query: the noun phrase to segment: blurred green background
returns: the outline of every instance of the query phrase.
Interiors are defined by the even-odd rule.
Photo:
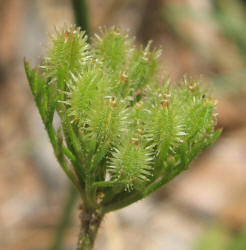
[[[246,69],[246,1],[240,0],[88,0],[88,19],[91,34],[97,32],[99,26],[119,26],[124,29],[129,29],[129,33],[136,38],[138,44],[146,44],[148,40],[153,40],[153,45],[162,48],[163,52],[161,59],[164,68],[163,75],[169,76],[173,83],[179,82],[185,75],[202,81],[204,85],[218,101],[217,110],[219,114],[219,127],[223,127],[223,134],[216,144],[197,158],[189,170],[152,196],[130,207],[108,215],[101,227],[95,249],[100,250],[136,250],[246,250],[246,244]],[[69,191],[69,187],[65,177],[55,160],[42,124],[35,106],[24,75],[23,62],[25,56],[34,66],[40,62],[40,56],[44,55],[45,45],[54,28],[75,22],[71,0],[0,0],[0,25],[1,29],[0,46],[0,231],[0,248],[7,250],[26,250],[51,249],[56,237],[60,219],[63,215]],[[64,235],[61,249],[67,250],[74,249],[78,232],[77,218],[78,214],[77,203],[72,208],[72,218]]]

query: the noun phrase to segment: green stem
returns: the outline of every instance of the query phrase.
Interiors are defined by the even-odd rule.
[[[79,191],[81,190],[81,188],[74,175],[68,167],[64,159],[63,154],[61,154],[58,152],[57,141],[58,143],[57,137],[55,133],[55,131],[52,125],[50,124],[45,124],[46,130],[48,134],[48,136],[51,142],[54,152],[55,155],[57,160],[63,169],[66,174]]]
[[[118,182],[112,181],[97,181],[99,182],[95,182],[94,181],[93,186],[98,187],[111,187],[117,185],[121,185],[123,184]]]
[[[92,250],[94,244],[98,229],[102,220],[104,215],[98,210],[92,211],[94,210],[86,210],[82,208],[81,209],[81,214],[80,218],[81,220],[81,224],[80,233],[78,241],[77,250]]]
[[[85,184],[85,191],[86,195],[85,199],[87,208],[92,209],[96,208],[97,207],[96,200],[96,187],[93,186],[94,179],[93,177],[93,173],[89,170],[86,175]]]
[[[86,31],[86,32],[89,37],[90,33],[89,23],[88,14],[88,5],[87,0],[72,0],[72,4],[75,18],[76,25],[81,27],[82,30]]]
[[[58,228],[56,234],[55,240],[52,247],[51,246],[50,250],[58,250],[62,248],[63,239],[67,228],[69,225],[71,218],[71,216],[74,206],[76,203],[78,197],[77,192],[71,184],[70,183],[68,195],[66,200],[64,204],[64,210],[62,214],[60,224],[59,222]]]

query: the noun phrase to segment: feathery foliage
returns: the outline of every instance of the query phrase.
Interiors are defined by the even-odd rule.
[[[160,74],[161,70],[159,64],[160,50],[151,48],[151,42],[145,47],[137,48],[127,34],[115,28],[101,30],[100,34],[94,36],[92,47],[87,42],[87,38],[84,33],[74,26],[70,26],[58,31],[51,38],[51,45],[47,50],[47,55],[39,69],[32,70],[29,63],[25,62],[25,67],[31,90],[53,147],[58,161],[79,192],[86,208],[92,210],[99,209],[104,213],[126,206],[146,196],[168,182],[182,171],[188,168],[191,161],[203,150],[212,144],[220,134],[220,130],[215,130],[216,122],[215,101],[208,97],[198,82],[186,79],[178,85],[171,86],[168,81],[161,79]],[[55,129],[53,125],[53,119],[55,111],[59,115],[60,121],[59,129]]]

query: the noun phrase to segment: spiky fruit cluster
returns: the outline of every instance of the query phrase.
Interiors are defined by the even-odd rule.
[[[94,36],[92,45],[88,44],[86,35],[76,27],[72,26],[56,32],[51,41],[51,45],[47,50],[47,55],[39,70],[31,70],[29,63],[25,64],[30,86],[58,160],[62,167],[79,191],[86,205],[91,208],[101,207],[104,213],[127,205],[147,195],[172,179],[183,170],[187,169],[191,161],[204,149],[213,143],[221,132],[215,130],[216,121],[215,104],[213,100],[205,95],[198,82],[189,81],[185,79],[181,84],[171,87],[167,80],[161,79],[158,59],[160,55],[160,50],[151,49],[151,42],[145,47],[137,48],[126,33],[122,33],[116,28],[101,30],[100,34]],[[60,116],[60,126],[56,131],[53,126],[54,111]]]

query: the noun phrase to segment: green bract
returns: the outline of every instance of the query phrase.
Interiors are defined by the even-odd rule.
[[[151,42],[144,48],[138,48],[133,45],[133,39],[129,39],[127,33],[122,33],[116,28],[101,31],[100,35],[95,35],[92,46],[88,44],[85,34],[72,25],[57,32],[51,39],[51,45],[47,50],[47,55],[39,69],[32,70],[26,61],[25,67],[30,86],[38,108],[51,142],[57,159],[63,169],[78,190],[86,208],[92,210],[99,209],[103,213],[126,206],[146,196],[172,179],[188,167],[191,161],[204,149],[213,143],[219,136],[221,130],[215,130],[216,122],[215,105],[213,100],[206,96],[199,83],[185,79],[181,84],[171,87],[167,80],[160,79],[160,69],[158,59],[160,55],[160,50],[151,50]],[[60,119],[59,129],[55,129],[53,125],[53,118],[56,111]]]

